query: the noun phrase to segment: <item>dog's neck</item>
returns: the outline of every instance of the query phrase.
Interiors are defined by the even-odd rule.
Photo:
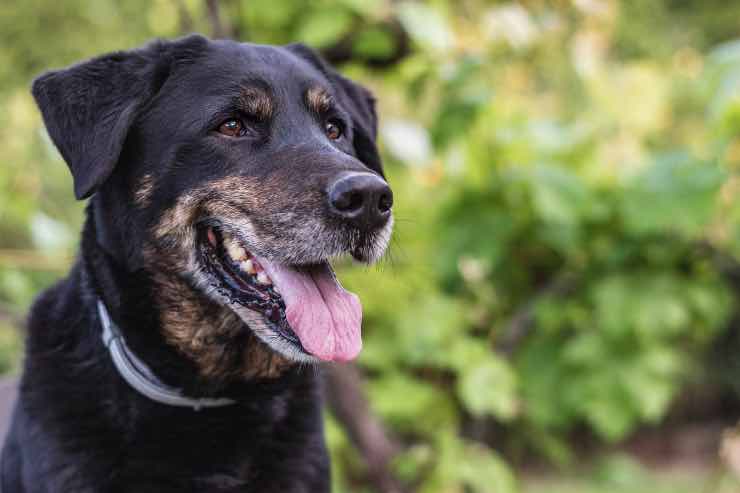
[[[132,352],[150,367],[160,380],[171,386],[181,388],[186,395],[194,397],[209,397],[239,394],[256,382],[281,385],[292,380],[296,372],[296,368],[264,346],[232,311],[206,298],[175,273],[144,268],[131,268],[106,247],[106,224],[99,218],[93,201],[88,208],[82,239],[82,259],[85,276],[93,291],[105,305],[119,328]]]
[[[106,307],[102,300],[97,300],[98,315],[102,329],[102,339],[109,352],[111,360],[120,375],[131,387],[142,395],[158,403],[176,407],[187,407],[197,411],[206,408],[214,408],[234,405],[238,401],[228,398],[195,398],[185,395],[182,390],[167,385],[160,380],[147,364],[142,361],[130,350],[122,333],[110,316]]]

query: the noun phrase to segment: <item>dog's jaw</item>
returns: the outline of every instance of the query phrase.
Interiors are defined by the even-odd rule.
[[[271,349],[288,360],[300,363],[317,363],[319,360],[302,349],[294,335],[290,336],[277,328],[274,323],[262,311],[250,308],[247,303],[239,302],[239,295],[228,289],[223,280],[214,271],[214,266],[207,261],[207,257],[216,255],[214,250],[219,248],[218,242],[223,241],[223,232],[219,234],[217,239],[212,227],[206,227],[205,232],[200,233],[201,238],[205,237],[206,245],[203,240],[196,242],[199,252],[191,256],[190,278],[195,286],[207,297],[234,312],[246,325],[249,330]],[[242,278],[251,278],[251,285],[262,285],[264,290],[262,294],[277,303],[282,304],[275,287],[271,286],[271,281],[254,257],[250,255],[245,247],[240,246],[232,236],[222,248],[222,256],[231,257],[222,259],[219,262],[229,262],[241,269]],[[281,318],[285,316],[283,306]],[[234,232],[233,226],[227,230]]]
[[[286,358],[303,363],[314,363],[321,359],[345,361],[356,357],[360,350],[361,306],[357,297],[341,287],[327,260],[316,261],[313,257],[310,264],[289,264],[253,254],[252,245],[236,234],[236,229],[210,218],[207,225],[198,227],[198,246],[200,250],[194,280],[201,290],[215,301],[230,308],[237,313],[263,342]],[[315,243],[321,244],[319,237]]]
[[[171,298],[161,305],[163,310],[172,305],[172,299],[188,299],[184,304],[189,308],[183,316],[166,316],[162,329],[168,341],[195,362],[205,374],[255,374],[248,348],[241,348],[243,354],[239,359],[233,356],[242,340],[254,340],[264,352],[273,353],[274,359],[281,362],[277,367],[282,368],[295,364],[313,364],[320,360],[276,332],[263,313],[234,302],[233,297],[221,290],[202,260],[198,231],[202,226],[216,225],[238,241],[246,250],[287,265],[315,264],[350,253],[357,260],[370,264],[381,258],[389,243],[393,226],[392,216],[384,226],[369,236],[343,235],[314,216],[275,210],[258,201],[262,195],[249,193],[258,186],[243,179],[228,178],[204,186],[180,197],[174,206],[164,211],[154,229],[149,257],[151,270],[162,269],[162,263],[167,266],[160,274],[160,298]],[[195,307],[199,304],[205,306],[220,306],[222,314],[207,322]],[[245,214],[244,210],[262,210],[269,214],[260,227]],[[265,221],[271,228],[278,227],[278,232],[263,233]],[[218,354],[230,354],[228,365],[218,358]],[[241,205],[234,204],[234,197],[248,197]],[[276,375],[275,367],[256,373]],[[199,315],[188,317],[187,312]]]

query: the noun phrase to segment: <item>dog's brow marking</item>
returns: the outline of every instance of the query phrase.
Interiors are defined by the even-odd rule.
[[[305,96],[306,102],[310,110],[320,114],[326,112],[331,108],[333,100],[331,95],[323,88],[319,86],[315,86],[308,89]]]
[[[139,181],[136,191],[134,193],[134,200],[137,205],[142,208],[150,205],[152,193],[153,193],[155,183],[154,178],[151,174],[145,174]]]
[[[274,111],[272,97],[263,89],[251,86],[242,87],[239,98],[239,104],[246,113],[256,116],[257,118],[265,120],[271,118]]]

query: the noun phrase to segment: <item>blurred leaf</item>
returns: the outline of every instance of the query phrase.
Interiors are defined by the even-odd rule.
[[[431,147],[429,137],[427,131],[422,127],[416,123],[406,120],[390,120],[383,124],[381,129],[385,145],[390,153],[399,160],[411,166],[420,167],[427,165],[431,157]]]
[[[533,189],[533,201],[536,210],[545,221],[561,224],[575,224],[582,215],[588,214],[589,199],[587,190],[575,176],[569,173],[565,169],[548,166],[540,166],[535,169],[531,178],[531,185]]]
[[[21,337],[18,328],[4,323],[0,319],[0,375],[16,371],[19,365],[22,346]]]
[[[350,28],[352,24],[352,15],[346,11],[334,9],[317,9],[319,10],[309,12],[298,33],[298,38],[302,41],[317,48],[325,47],[338,41]]]
[[[660,233],[671,231],[694,236],[701,232],[709,221],[715,209],[716,197],[725,174],[715,164],[695,161],[685,154],[663,155],[643,173],[635,177],[626,188],[622,206],[622,210],[626,226],[639,233]]]
[[[460,465],[460,475],[464,482],[476,493],[514,493],[518,491],[515,479],[504,461],[494,454],[491,450],[476,444],[468,444],[465,449],[464,457]]]
[[[32,237],[36,247],[41,250],[45,250],[53,252],[66,251],[70,250],[73,244],[74,237],[65,224],[55,220],[45,214],[38,212],[31,219],[30,225]]]
[[[378,28],[369,28],[360,32],[353,42],[353,53],[360,57],[369,58],[386,58],[393,54],[396,49],[396,43],[391,33],[385,30]]]
[[[369,383],[368,390],[374,409],[389,422],[402,429],[421,429],[430,432],[450,422],[456,414],[451,402],[445,398],[444,394],[430,384],[418,379],[399,374],[377,379]]]
[[[421,3],[403,2],[398,5],[398,15],[404,27],[415,41],[424,47],[435,50],[444,51],[448,50],[452,47],[454,40],[454,36],[444,16],[432,7]]]
[[[503,361],[491,355],[489,358],[477,364],[464,368],[460,375],[458,383],[458,392],[461,399],[468,411],[477,416],[492,415],[504,421],[513,419],[517,412],[516,389],[516,376],[510,367]]]
[[[636,488],[646,483],[646,472],[642,466],[633,459],[623,454],[613,454],[600,459],[596,465],[593,475],[600,483],[614,487],[627,488]]]

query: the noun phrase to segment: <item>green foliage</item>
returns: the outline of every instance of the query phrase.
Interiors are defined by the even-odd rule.
[[[376,268],[342,265],[342,283],[360,294],[364,307],[364,350],[359,364],[366,370],[372,406],[404,446],[393,467],[399,476],[422,491],[507,493],[521,490],[503,457],[531,451],[564,465],[577,453],[568,440],[579,429],[608,444],[620,441],[643,424],[660,423],[688,381],[697,380],[707,347],[720,336],[736,306],[733,294],[708,251],[740,256],[740,209],[733,197],[740,186],[740,44],[734,6],[714,0],[710,9],[697,3],[597,0],[573,2],[400,2],[347,0],[285,1],[222,1],[222,12],[238,35],[261,43],[307,42],[315,47],[348,51],[351,61],[343,70],[371,87],[379,97],[381,146],[396,199],[396,233],[389,257]],[[0,6],[0,142],[4,165],[0,173],[0,372],[16,366],[20,338],[8,326],[24,312],[33,294],[63,272],[74,249],[82,205],[73,203],[68,172],[46,138],[27,89],[32,75],[100,52],[133,46],[152,36],[175,36],[187,29],[209,31],[205,1],[63,2],[35,1]],[[326,429],[335,465],[334,491],[370,491],[361,460],[340,427],[329,416]],[[598,481],[615,491],[637,491],[624,477],[645,477],[623,460],[610,460],[601,465]],[[408,32],[411,53],[389,69],[370,69],[364,62],[387,58],[398,49],[397,27]],[[590,491],[567,484],[562,491]],[[185,7],[189,21],[177,13]]]

